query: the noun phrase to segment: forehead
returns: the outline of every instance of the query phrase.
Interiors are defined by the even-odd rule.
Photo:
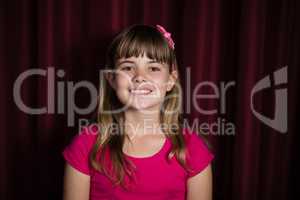
[[[142,40],[143,39],[136,37],[132,37],[134,38],[126,38],[121,41],[118,43],[115,51],[116,52],[111,55],[114,55],[114,60],[115,64],[118,59],[136,59],[151,60],[155,60],[160,62],[161,63],[169,63],[171,62],[171,58],[172,56],[170,51],[166,45],[164,45],[157,41],[149,41],[149,38],[145,38]]]
[[[124,58],[117,59],[116,64],[119,65],[125,63],[161,63],[155,59],[152,59],[147,56],[143,55],[141,55],[137,57],[133,56],[128,58],[122,57]],[[163,64],[162,62],[161,64]]]

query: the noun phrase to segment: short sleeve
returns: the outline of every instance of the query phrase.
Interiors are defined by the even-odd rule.
[[[193,176],[199,173],[203,170],[210,164],[214,157],[213,153],[210,151],[204,142],[203,139],[201,139],[199,135],[198,135],[194,132],[187,132],[187,158],[186,156],[187,163],[189,168],[190,166],[190,171],[187,172],[188,177],[189,177]]]
[[[69,144],[63,151],[62,154],[65,160],[74,168],[83,173],[87,175],[91,175],[91,168],[89,162],[89,154],[91,150],[96,138],[96,134],[91,134],[84,129],[84,130],[77,135],[73,137],[72,141]]]

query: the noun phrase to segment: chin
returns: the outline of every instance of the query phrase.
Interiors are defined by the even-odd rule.
[[[127,109],[142,110],[155,110],[160,109],[160,105],[162,104],[163,98],[161,97],[156,96],[155,98],[149,99],[149,96],[145,95],[140,95],[138,96],[132,95],[129,93],[119,93],[119,95],[118,96],[121,102]]]
[[[139,110],[149,111],[154,110],[152,111],[159,109],[160,103],[158,102],[143,102],[139,104],[130,104],[128,108],[130,109]]]

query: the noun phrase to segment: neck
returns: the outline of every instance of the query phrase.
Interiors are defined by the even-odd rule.
[[[128,109],[125,113],[125,129],[127,134],[130,138],[134,137],[145,136],[145,135],[161,133],[160,124],[160,111],[159,109],[154,111],[148,112],[150,111],[132,109]]]

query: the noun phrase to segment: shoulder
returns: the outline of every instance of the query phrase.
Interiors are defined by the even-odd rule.
[[[95,142],[97,138],[98,132],[98,131],[96,127],[91,125],[89,126],[83,127],[82,129],[78,131],[76,135],[74,136],[73,137],[66,148],[76,147],[74,150],[78,149],[80,147],[87,149],[92,147],[92,146]]]
[[[213,160],[214,156],[212,152],[208,147],[205,142],[203,138],[196,132],[186,128],[184,128],[183,131],[184,136],[186,144],[186,157],[187,163],[191,168],[193,171],[187,174],[190,176],[193,176],[201,171]]]
[[[71,141],[65,148],[62,153],[64,158],[71,166],[80,171],[86,174],[90,174],[89,157],[90,152],[95,142],[96,142],[97,136],[99,133],[98,129],[94,126],[89,126],[82,128],[78,133],[78,134],[73,137]]]
[[[97,126],[93,125],[88,126],[84,127],[78,132],[78,134],[77,135],[73,137],[72,142],[82,143],[89,146],[90,145],[92,145],[95,141],[99,133]]]
[[[193,145],[197,144],[195,145],[201,145],[201,146],[203,145],[207,147],[205,140],[201,137],[199,133],[190,129],[186,128],[183,128],[183,133],[185,141],[187,146]]]

